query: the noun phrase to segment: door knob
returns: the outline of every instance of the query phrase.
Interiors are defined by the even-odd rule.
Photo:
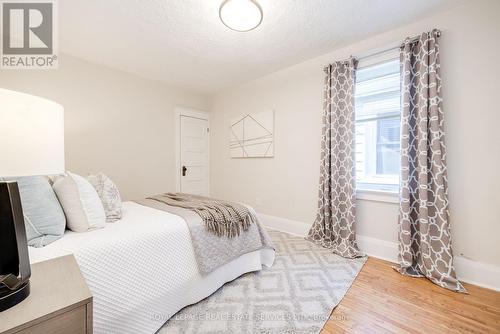
[[[187,170],[186,166],[182,166],[182,176],[186,176],[186,172]]]

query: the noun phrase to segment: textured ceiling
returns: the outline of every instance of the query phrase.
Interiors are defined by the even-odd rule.
[[[59,0],[59,19],[60,51],[81,58],[201,93],[210,94],[331,51],[336,48],[419,19],[436,11],[452,7],[462,1],[449,0],[258,0],[264,12],[264,18],[261,26],[251,32],[241,33],[230,30],[219,21],[218,10],[221,0]]]

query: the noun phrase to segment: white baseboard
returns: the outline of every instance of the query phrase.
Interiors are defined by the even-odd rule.
[[[390,262],[397,263],[397,255],[398,247],[397,243],[384,240],[361,235],[357,234],[356,238],[360,249],[369,256],[385,260]]]
[[[465,282],[493,290],[500,291],[500,267],[493,265],[471,260],[461,256],[454,256],[454,263],[458,278],[462,281]]]
[[[285,218],[263,214],[257,213],[259,219],[265,227],[276,230],[289,233],[297,236],[304,237],[306,236],[311,226],[309,224]]]
[[[479,286],[498,291],[500,291],[500,267],[493,265],[471,260],[461,256],[454,256],[454,262],[458,278],[462,281]],[[393,262],[397,261],[398,244],[394,242],[384,240],[361,235],[357,235],[358,244],[361,250],[369,256]],[[279,217],[263,214],[258,214],[260,220],[266,227],[299,236],[304,238],[312,225],[306,223]]]

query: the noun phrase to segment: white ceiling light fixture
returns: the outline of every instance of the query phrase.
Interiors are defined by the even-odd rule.
[[[245,32],[250,31],[258,27],[262,21],[263,17],[263,13],[259,4],[254,0],[226,0],[222,2],[219,11],[219,16],[223,24],[234,31]]]

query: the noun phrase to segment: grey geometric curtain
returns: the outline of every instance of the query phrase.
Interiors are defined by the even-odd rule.
[[[316,219],[308,234],[307,239],[331,250],[335,253],[348,258],[362,256],[357,246],[354,226],[355,222],[355,134],[354,95],[356,60],[352,59],[336,62],[325,68],[326,75],[324,87],[324,102],[323,123],[321,147],[321,160],[318,211]]]
[[[401,47],[402,103],[401,138],[401,170],[399,230],[399,265],[396,269],[403,274],[416,277],[426,277],[434,283],[451,290],[466,292],[456,277],[454,268],[449,219],[446,156],[444,138],[439,51],[440,31],[434,30],[423,34],[416,40],[407,39]]]

